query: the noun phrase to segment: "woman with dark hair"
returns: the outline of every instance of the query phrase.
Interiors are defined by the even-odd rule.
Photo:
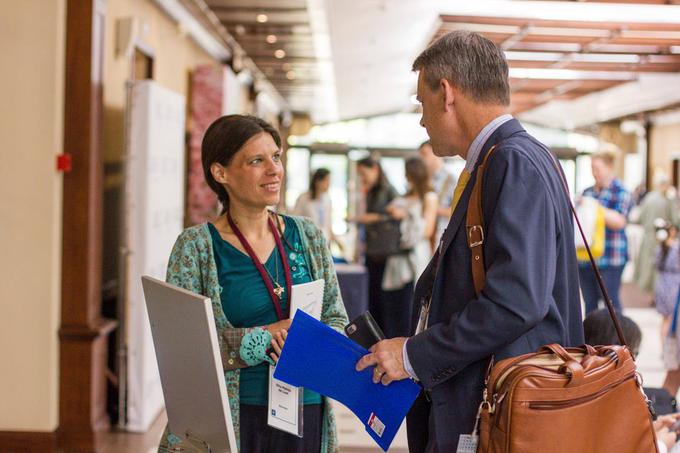
[[[321,231],[307,219],[277,215],[267,208],[279,203],[283,169],[281,158],[281,142],[278,132],[265,121],[251,116],[229,115],[217,119],[206,131],[202,144],[202,164],[207,183],[218,196],[223,208],[221,215],[213,221],[186,229],[177,239],[168,263],[167,282],[210,297],[219,339],[229,402],[236,435],[242,452],[268,452],[275,451],[298,452],[333,452],[337,450],[337,439],[330,403],[318,394],[304,390],[303,438],[268,427],[267,420],[269,366],[277,360],[291,322],[288,312],[292,285],[324,279],[324,288],[321,321],[342,333],[347,320],[328,247]],[[160,449],[167,448],[176,438],[167,432]]]
[[[400,244],[402,253],[392,255],[387,258],[382,283],[384,301],[376,316],[383,320],[388,338],[403,336],[408,336],[414,287],[416,281],[431,259],[432,253],[429,239],[432,235],[436,226],[438,199],[430,184],[429,174],[423,160],[416,156],[405,161],[405,174],[409,189],[404,197],[394,199],[386,208],[387,214],[392,218],[400,221]]]
[[[309,191],[304,193],[299,196],[293,209],[292,214],[310,218],[322,231],[328,241],[335,240],[332,230],[332,221],[331,217],[332,209],[331,199],[328,195],[328,191],[330,186],[330,171],[325,168],[319,168],[313,174],[310,180]]]
[[[389,203],[399,195],[387,179],[378,161],[369,156],[357,161],[357,170],[365,195],[365,212],[352,220],[364,226],[365,238],[365,264],[367,268],[369,279],[369,309],[382,329],[387,334],[384,323],[380,316],[382,310],[384,295],[382,288],[382,282],[387,256],[384,251],[384,242],[387,237],[384,232],[389,222],[397,223],[387,215],[386,208]]]

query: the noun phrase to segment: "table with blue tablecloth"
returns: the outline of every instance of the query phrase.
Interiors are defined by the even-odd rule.
[[[358,264],[336,264],[335,266],[341,293],[347,312],[349,320],[352,320],[362,313],[368,310],[368,274],[365,266]]]

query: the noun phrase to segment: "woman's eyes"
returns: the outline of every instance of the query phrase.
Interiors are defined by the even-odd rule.
[[[281,159],[281,153],[279,152],[280,153],[276,153],[272,156],[272,160],[275,162],[279,162]],[[259,157],[250,161],[250,164],[260,164],[263,160],[263,159]]]

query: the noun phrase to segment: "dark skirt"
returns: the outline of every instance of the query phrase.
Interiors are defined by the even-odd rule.
[[[410,326],[413,303],[414,283],[410,282],[400,289],[388,291],[382,289],[382,283],[385,266],[385,259],[377,259],[366,256],[366,264],[369,276],[369,310],[387,338],[410,336]]]
[[[240,453],[262,453],[279,452],[294,453],[319,452],[321,448],[321,440],[323,409],[322,404],[304,405],[303,416],[303,438],[298,437],[271,427],[267,423],[267,406],[240,405]]]

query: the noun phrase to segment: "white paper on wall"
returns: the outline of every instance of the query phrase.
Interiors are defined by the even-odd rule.
[[[224,73],[223,95],[222,110],[223,115],[236,114],[242,113],[243,109],[241,103],[242,97],[241,95],[242,87],[235,73],[228,66],[224,66]]]
[[[139,81],[134,84],[131,98],[130,131],[130,158],[128,164],[127,204],[126,211],[129,246],[131,252],[127,268],[127,301],[128,383],[127,412],[128,430],[146,432],[164,406],[162,391],[143,294],[140,277],[145,274],[164,280],[168,258],[175,240],[182,230],[184,210],[185,100],[183,96],[161,87],[152,81]]]

